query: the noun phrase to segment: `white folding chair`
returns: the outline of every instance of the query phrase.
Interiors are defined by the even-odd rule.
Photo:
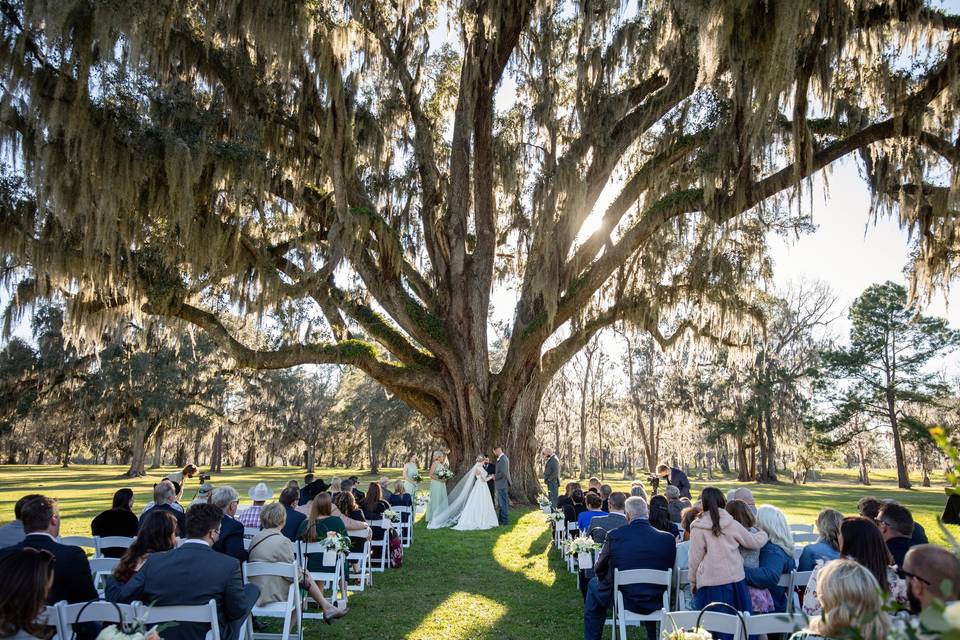
[[[684,588],[690,585],[689,572],[687,569],[675,569],[674,573],[676,577],[675,580],[675,599],[676,605],[673,610],[679,611],[690,610],[692,607],[692,601],[687,601]]]
[[[148,627],[157,624],[166,622],[187,623],[202,623],[210,625],[210,629],[205,636],[205,640],[221,640],[216,603],[212,598],[207,604],[199,605],[169,606],[148,606],[140,604],[135,605],[136,614]]]
[[[814,526],[809,524],[801,524],[797,523],[795,524],[791,524],[789,525],[791,532],[796,533],[814,533]]]
[[[398,524],[402,545],[406,548],[411,546],[413,541],[413,535],[414,515],[412,507],[400,506],[392,506],[391,509],[400,516],[400,523]]]
[[[614,603],[613,612],[614,640],[618,629],[621,639],[627,639],[626,630],[628,626],[638,626],[645,622],[662,623],[664,614],[669,611],[671,599],[672,573],[670,569],[664,571],[644,569],[624,570],[615,569],[614,576]],[[646,614],[639,614],[626,609],[621,588],[633,584],[659,585],[665,587],[663,595],[663,604],[662,609]]]
[[[69,636],[65,637],[62,631],[62,627],[60,619],[58,607],[61,605],[67,605],[66,601],[61,601],[53,605],[48,605],[43,608],[36,619],[36,625],[55,628],[55,633],[51,640],[69,640]]]
[[[97,557],[103,557],[104,551],[108,549],[121,549],[126,550],[132,545],[136,538],[135,537],[113,536],[104,536],[97,539],[98,547]]]
[[[366,531],[355,535],[351,533],[350,537],[352,544],[362,540],[363,544],[361,551],[354,552],[352,551],[347,555],[346,562],[353,562],[357,563],[358,568],[356,577],[351,573],[348,583],[348,590],[361,592],[365,590],[366,586],[373,586],[373,577],[370,568],[370,557],[371,543],[367,538]],[[349,584],[355,579],[357,580],[357,584]]]
[[[86,536],[64,536],[59,539],[59,542],[64,545],[77,546],[83,548],[92,550],[95,557],[99,555],[98,541],[96,537]]]
[[[254,631],[251,617],[247,621],[247,637],[256,640],[290,640],[292,623],[296,625],[296,638],[300,639],[303,635],[301,601],[299,595],[299,568],[296,562],[286,563],[246,562],[241,565],[244,584],[250,583],[250,578],[265,576],[284,578],[290,580],[287,600],[254,607],[251,612],[252,616],[276,618],[281,618],[283,622],[282,633],[258,633]]]
[[[100,595],[103,596],[107,577],[113,572],[120,560],[119,558],[90,558],[89,562],[95,587]]]
[[[742,626],[741,620],[737,615],[721,613],[713,611],[684,611],[680,612],[665,612],[661,631],[671,632],[676,629],[684,629],[689,630],[696,627],[699,619],[699,627],[713,634],[723,633],[732,635],[732,640],[748,640],[742,637]]]
[[[806,588],[808,584],[813,571],[793,571],[793,582],[791,586],[791,596],[788,605],[788,612],[793,613],[801,611],[801,604],[798,589],[802,588]]]
[[[563,520],[554,521],[553,529],[554,539],[554,543],[557,550],[562,552],[562,547],[565,536],[565,524]]]
[[[791,634],[805,627],[807,623],[807,617],[802,613],[771,613],[746,617],[747,627],[749,636],[768,634]]]
[[[805,545],[794,545],[793,555],[795,564],[799,563],[799,560],[802,554]]]
[[[565,529],[565,535],[564,540],[571,540],[579,535],[579,529],[577,523],[571,522],[566,524]],[[564,549],[565,559],[569,573],[576,573],[577,569],[574,560],[573,554],[569,554]]]
[[[307,562],[310,555],[322,555],[325,551],[320,542],[309,543],[298,542],[296,549],[296,555],[301,567],[310,574],[311,579],[320,584],[321,591],[326,597],[326,588],[330,587],[329,601],[336,605],[347,599],[347,594],[341,588],[345,567],[345,559],[343,555],[337,554],[334,570],[329,572],[309,571]],[[303,610],[302,617],[313,619],[323,617]]]
[[[394,524],[389,520],[385,518],[379,521],[370,521],[370,526],[380,527],[384,532],[380,539],[375,538],[370,542],[371,548],[370,569],[375,572],[384,572],[388,566],[389,562],[389,538],[390,528]],[[380,549],[379,557],[373,557],[377,555],[372,549]]]
[[[794,542],[799,545],[803,544],[816,543],[820,536],[814,533],[798,532],[793,534]]]
[[[126,622],[133,622],[137,617],[136,604],[117,604],[105,601],[96,601],[84,603],[67,604],[64,600],[56,605],[57,614],[59,618],[59,633],[62,639],[66,640],[72,638],[74,632],[73,628],[76,623],[97,622],[103,622],[120,624]]]

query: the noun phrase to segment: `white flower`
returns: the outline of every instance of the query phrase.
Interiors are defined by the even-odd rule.
[[[952,629],[960,629],[960,602],[954,602],[945,608],[944,613],[944,617]]]

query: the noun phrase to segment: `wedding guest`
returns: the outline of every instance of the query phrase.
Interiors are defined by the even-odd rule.
[[[649,523],[647,505],[641,498],[631,497],[625,501],[625,512],[629,523],[610,532],[599,554],[595,568],[595,576],[589,581],[584,609],[584,640],[598,640],[602,637],[608,610],[612,603],[615,570],[647,569],[664,571],[674,566],[676,549],[675,539],[668,534],[654,529]],[[646,584],[634,584],[621,587],[626,608],[637,613],[649,613],[661,609],[664,587]],[[656,623],[646,623],[647,638],[656,638]]]
[[[204,482],[201,486],[193,500],[189,503],[188,507],[197,504],[209,504],[211,495],[215,487],[211,482]]]
[[[893,559],[893,564],[899,567],[902,566],[905,555],[912,545],[912,538],[914,523],[912,515],[908,509],[896,503],[884,503],[879,513],[876,522]]]
[[[649,519],[652,526],[657,529],[673,535],[675,539],[679,537],[680,533],[679,529],[676,524],[672,522],[669,515],[669,511],[667,499],[664,496],[658,495],[652,497],[649,503]]]
[[[185,534],[185,518],[182,508],[178,509],[177,498],[177,489],[171,481],[165,479],[154,485],[153,500],[152,506],[146,509],[141,515],[139,522],[141,527],[147,514],[154,510],[168,511],[174,515],[178,523],[178,535],[182,538]]]
[[[675,486],[679,489],[681,497],[691,498],[691,486],[688,477],[684,472],[677,468],[673,468],[661,463],[657,467],[656,473],[662,479],[666,480],[667,484],[671,486]]]
[[[314,482],[315,477],[313,473],[307,473],[304,477],[304,484],[303,489],[305,489],[309,486]],[[301,489],[298,506],[301,506],[307,504],[311,501],[311,497],[305,494]]]
[[[759,567],[760,550],[740,547],[740,552],[748,582],[748,590],[750,594],[752,611],[756,613],[765,613],[773,610],[774,602],[769,590],[751,585],[749,579],[749,570]],[[726,511],[749,532],[754,533],[760,531],[756,526],[756,517],[744,501],[738,500],[729,500],[725,507]]]
[[[331,482],[328,491],[332,497],[336,497],[337,494],[340,493],[343,480],[339,477],[336,476],[331,479]]]
[[[600,494],[602,501],[601,510],[605,512],[609,512],[608,500],[613,491],[611,485],[603,484],[600,489]]]
[[[586,535],[590,536],[595,541],[600,543],[604,542],[608,533],[613,530],[628,523],[624,510],[627,497],[623,492],[613,492],[610,496],[608,503],[610,510],[608,514],[596,516],[592,518],[586,531]]]
[[[702,512],[697,506],[689,507],[681,514],[681,525],[683,529],[683,539],[677,546],[676,551],[675,572],[687,571],[689,568],[690,528],[694,520],[699,517]],[[683,599],[678,601],[684,611],[692,608],[693,598],[691,586],[688,582],[681,587],[678,597]]]
[[[757,506],[751,490],[745,487],[739,487],[734,492],[733,499],[741,501],[746,505],[755,517],[757,514]]]
[[[27,502],[34,499],[42,498],[43,496],[39,494],[27,494],[18,499],[14,506],[14,521],[0,527],[0,549],[14,545],[22,541],[25,536],[23,523],[21,518],[23,505]]]
[[[365,519],[369,520],[379,518],[383,512],[389,509],[390,503],[382,497],[380,484],[371,482],[362,505],[362,509]]]
[[[600,480],[595,476],[591,476],[588,481],[588,486],[587,493],[593,492],[599,495],[601,487],[602,486]]]
[[[558,507],[558,496],[560,480],[560,464],[558,459],[551,447],[543,447],[542,452],[544,459],[544,466],[543,479],[548,491],[548,495],[551,505]]]
[[[133,512],[134,494],[130,488],[122,488],[115,492],[112,502],[112,508],[101,513],[95,517],[91,523],[92,535],[101,537],[116,536],[132,538],[138,536],[139,520]],[[106,557],[118,558],[123,556],[124,549],[118,547],[102,549],[102,555]]]
[[[244,527],[259,528],[260,524],[260,520],[259,515],[265,503],[272,498],[273,492],[265,483],[259,482],[249,490],[248,494],[252,501],[252,505],[237,514],[236,518]]]
[[[392,494],[388,486],[390,481],[387,477],[381,477],[379,483],[381,494],[383,499],[389,502],[389,499]]]
[[[37,618],[46,606],[49,592],[54,581],[55,558],[49,551],[30,548],[6,549],[0,553],[0,575],[3,579],[0,583],[0,638],[12,640],[35,640],[49,636],[44,627],[36,623]]]
[[[602,516],[606,514],[601,510],[602,502],[601,496],[597,493],[593,492],[588,492],[585,497],[586,510],[578,514],[577,521],[578,529],[582,532],[586,532],[592,519],[597,516]]]
[[[307,474],[304,479],[304,485],[300,491],[301,495],[300,500],[302,505],[307,504],[318,494],[328,490],[328,485],[321,479],[314,479],[313,474]]]
[[[197,466],[193,464],[187,464],[181,471],[170,473],[164,478],[169,480],[181,488],[185,484],[185,480],[192,478],[197,474],[199,470]]]
[[[772,608],[754,609],[755,613],[775,612],[780,613],[786,612],[788,603],[786,590],[778,584],[783,574],[788,574],[795,569],[794,553],[794,540],[786,516],[783,511],[769,504],[759,506],[757,513],[757,526],[768,535],[768,542],[760,549],[758,566],[745,567],[745,575],[752,594],[760,590],[766,590],[772,598]]]
[[[359,483],[359,478],[354,475],[349,478],[351,485],[351,490],[358,504],[362,503],[365,499],[365,495],[362,491],[358,489]]]
[[[244,526],[234,518],[239,502],[239,494],[231,486],[223,486],[215,489],[211,497],[211,504],[219,508],[223,514],[217,537],[213,542],[212,546],[213,550],[231,557],[241,562],[247,561],[247,552],[244,547]]]
[[[846,517],[841,524],[839,537],[840,545],[840,557],[854,560],[864,566],[873,576],[885,596],[891,598],[902,605],[907,606],[907,596],[906,583],[898,577],[896,569],[891,566],[892,558],[876,525],[871,521],[862,517]],[[802,607],[804,613],[809,616],[820,615],[822,606],[818,594],[819,573],[824,569],[840,559],[816,565],[811,575],[803,598]]]
[[[743,563],[739,550],[741,546],[751,549],[761,548],[769,539],[765,532],[750,533],[724,510],[726,501],[720,490],[714,487],[708,487],[703,490],[700,501],[703,507],[703,514],[691,524],[689,559],[689,575],[694,597],[694,608],[699,609],[712,602],[724,602],[743,612],[751,613],[751,601],[745,577]]]
[[[678,488],[669,484],[665,490],[664,494],[668,502],[668,510],[671,521],[675,523],[680,523],[683,510],[692,506],[690,500],[681,496]]]
[[[631,491],[630,493],[631,497],[638,497],[642,498],[645,502],[648,500],[646,491],[641,481],[635,481],[631,483]]]
[[[388,499],[390,506],[412,507],[413,505],[412,496],[406,490],[406,484],[402,479],[395,482],[393,491]]]
[[[812,571],[818,562],[834,560],[840,556],[839,545],[839,531],[843,516],[840,512],[833,509],[828,508],[822,510],[818,515],[816,522],[816,527],[819,537],[817,542],[805,546],[798,561],[798,571]]]
[[[293,479],[289,480],[285,488],[296,488],[299,492],[300,487],[299,483],[296,479]]]
[[[214,504],[192,505],[187,514],[187,538],[180,547],[170,551],[152,554],[138,571],[120,590],[116,601],[127,603],[137,601],[159,606],[183,606],[207,604],[212,598],[216,603],[222,639],[236,640],[259,596],[259,588],[253,584],[243,585],[240,562],[235,558],[211,549],[224,520],[223,510],[215,504],[218,492],[214,491]],[[204,636],[207,630],[202,623],[181,622],[163,631],[163,640],[195,640]],[[200,575],[203,579],[184,579]]]
[[[807,628],[792,635],[790,640],[827,640],[847,637],[851,630],[856,630],[857,637],[873,640],[885,640],[890,630],[889,618],[882,609],[879,586],[874,575],[859,563],[850,559],[838,559],[824,565],[821,584],[822,615],[811,620]]]
[[[955,554],[946,549],[931,544],[912,546],[906,554],[901,573],[906,577],[909,611],[914,614],[919,614],[936,602],[945,603],[960,600],[960,561]]]
[[[282,531],[285,536],[292,541],[296,541],[297,533],[302,522],[306,521],[306,516],[297,510],[294,505],[298,504],[299,496],[299,488],[289,486],[281,492],[279,499],[279,503],[284,506],[286,513],[286,523]]]
[[[893,500],[880,500],[874,497],[863,497],[858,502],[858,511],[860,515],[867,518],[872,521],[876,521],[883,506],[888,503],[899,504]],[[929,542],[924,529],[919,523],[915,522],[911,539],[911,545],[926,544]]]
[[[578,524],[579,515],[587,510],[585,502],[585,493],[578,488],[573,491],[571,498],[572,503],[563,507],[563,512],[567,526],[571,523]]]
[[[565,506],[573,504],[572,495],[574,490],[582,489],[578,482],[568,482],[565,486],[565,490],[564,495],[559,497],[556,504],[557,509],[562,511]]]
[[[334,505],[339,512],[345,516],[355,521],[363,522],[369,526],[366,518],[363,512],[358,506],[352,492],[345,487],[337,496],[334,501]],[[363,550],[363,540],[353,540],[351,552],[355,553]],[[368,539],[372,539],[373,533],[373,528],[368,528]]]
[[[176,547],[177,537],[177,523],[175,517],[167,511],[155,511],[148,513],[135,540],[125,552],[106,583],[106,599],[116,602],[122,588],[140,569],[148,557],[152,554],[171,550]]]
[[[289,564],[295,561],[293,544],[282,532],[286,524],[287,512],[285,506],[279,503],[270,503],[260,510],[260,531],[251,542],[249,552],[249,562],[260,562]],[[287,601],[291,579],[275,576],[253,576],[250,581],[258,586],[261,592],[256,606],[261,607],[276,602]],[[307,584],[308,594],[321,606],[324,621],[328,623],[346,614],[346,603],[342,607],[336,607],[327,600],[318,586],[307,574],[301,573],[301,584]]]
[[[340,518],[332,514],[332,502],[328,493],[324,492],[317,495],[311,503],[311,515],[301,524],[296,539],[309,543],[316,542],[327,537],[328,532],[347,536],[347,530]],[[312,572],[325,573],[332,573],[336,567],[323,565],[323,554],[309,554],[307,558],[307,569]],[[349,579],[350,563],[344,563],[344,581]]]

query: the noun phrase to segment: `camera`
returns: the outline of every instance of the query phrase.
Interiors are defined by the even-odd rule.
[[[653,495],[657,495],[658,490],[661,479],[658,475],[654,474],[650,474],[647,479],[651,486],[652,492]]]
[[[201,472],[199,475],[199,480],[200,484],[207,482],[212,478],[211,474],[206,474]]]

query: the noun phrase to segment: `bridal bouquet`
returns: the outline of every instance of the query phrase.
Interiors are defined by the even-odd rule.
[[[436,468],[435,474],[438,479],[445,482],[453,479],[455,474],[447,466],[441,465]]]
[[[422,476],[418,473],[416,474],[410,478],[412,482],[416,484],[420,484],[423,480]]]

